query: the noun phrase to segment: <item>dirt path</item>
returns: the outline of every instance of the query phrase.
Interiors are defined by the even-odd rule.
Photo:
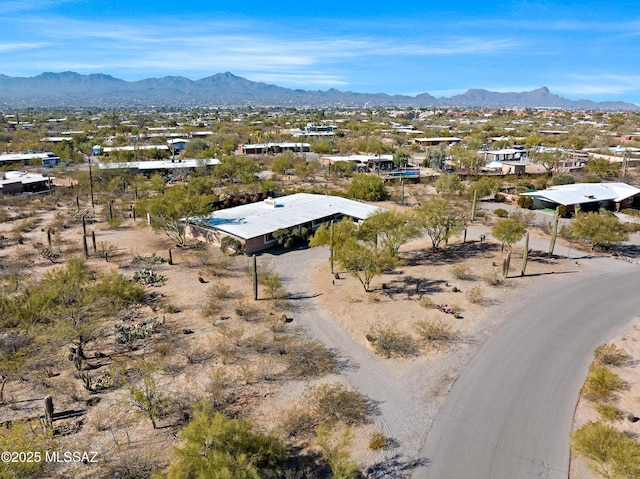
[[[468,323],[469,333],[466,341],[441,354],[421,355],[408,359],[386,359],[373,353],[354,331],[355,325],[345,324],[344,319],[335,317],[326,310],[327,296],[336,292],[332,302],[344,301],[344,286],[330,286],[330,276],[326,275],[326,283],[318,284],[318,271],[327,269],[328,249],[318,248],[309,250],[291,251],[281,255],[265,254],[263,258],[274,263],[289,293],[295,319],[312,335],[334,350],[343,362],[343,367],[336,377],[352,386],[368,397],[376,409],[375,417],[359,438],[362,442],[352,449],[358,452],[354,458],[361,464],[378,471],[369,477],[389,477],[383,474],[391,474],[395,477],[411,477],[415,467],[421,467],[420,453],[441,404],[455,380],[483,343],[513,312],[542,295],[562,286],[602,272],[616,270],[620,264],[615,261],[582,254],[542,266],[539,273],[523,278],[513,278],[508,286],[497,292],[497,296],[491,305],[475,313]],[[381,452],[370,451],[367,442],[368,431],[381,431],[391,439],[391,446]],[[358,303],[359,315],[355,321],[370,322],[370,304]],[[531,238],[531,248],[547,249],[548,243],[543,239]],[[399,321],[409,313],[398,306],[395,319]],[[470,237],[479,236],[483,231],[481,227],[470,230]]]

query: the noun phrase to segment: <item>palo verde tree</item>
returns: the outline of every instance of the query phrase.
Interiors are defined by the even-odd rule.
[[[423,203],[416,211],[417,218],[423,230],[431,238],[433,250],[437,250],[443,242],[445,242],[453,236],[460,233],[464,227],[465,221],[464,217],[456,212],[448,201],[443,198]]]
[[[627,226],[618,219],[613,213],[603,210],[599,212],[578,213],[573,220],[570,228],[574,238],[578,240],[587,242],[592,250],[597,246],[604,248],[608,248],[615,244],[622,242],[628,239],[629,235]]]
[[[165,415],[170,400],[164,395],[163,390],[156,380],[156,365],[149,361],[139,359],[138,366],[141,378],[136,382],[128,381],[124,383],[130,393],[130,397],[131,405],[148,417],[152,424],[154,430],[157,428],[157,421]]]
[[[211,194],[197,194],[184,185],[178,185],[167,189],[163,195],[148,196],[138,201],[136,209],[140,211],[145,211],[149,213],[152,227],[164,231],[167,236],[179,245],[184,245],[186,241],[186,228],[189,223],[205,216],[212,211],[212,206],[215,196]]]
[[[441,174],[436,181],[435,184],[436,191],[440,194],[445,195],[452,195],[455,193],[461,194],[464,189],[464,185],[463,185],[459,175],[451,173],[453,174]]]
[[[528,227],[528,217],[520,212],[517,211],[512,213],[509,217],[499,220],[492,228],[491,233],[494,238],[501,242],[503,251],[510,252],[513,244],[521,240],[524,236]]]
[[[395,210],[381,210],[368,217],[362,224],[357,234],[361,239],[365,239],[384,250],[392,257],[397,257],[401,246],[405,244],[409,241],[418,237],[422,234],[422,227],[416,215],[412,212],[403,212]]]
[[[354,175],[347,190],[347,197],[363,200],[372,201],[382,201],[388,197],[388,193],[385,187],[383,179],[374,174],[361,173]]]
[[[348,218],[332,225],[322,225],[310,240],[310,246],[329,246],[332,251],[331,261],[336,260],[343,269],[354,275],[361,283],[368,293],[372,279],[386,271],[394,269],[398,264],[398,260],[384,248],[376,248],[371,234],[361,234],[358,225]]]
[[[182,446],[175,450],[175,458],[165,473],[161,477],[168,479],[266,479],[279,477],[280,472],[285,455],[285,448],[276,436],[255,432],[251,423],[246,419],[231,419],[219,412],[211,414],[200,404],[191,420],[181,431]]]
[[[399,264],[398,260],[383,249],[377,249],[370,244],[356,240],[355,238],[351,238],[346,241],[335,251],[336,259],[342,267],[358,279],[366,292],[370,292],[370,284],[373,278],[380,275],[384,272],[393,270]]]

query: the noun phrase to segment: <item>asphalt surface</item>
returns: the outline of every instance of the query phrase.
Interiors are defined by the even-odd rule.
[[[609,339],[640,312],[640,299],[637,292],[640,269],[620,263],[620,271],[591,277],[565,287],[522,307],[514,316],[501,326],[472,359],[450,391],[442,405],[421,455],[426,465],[413,473],[413,479],[511,479],[522,478],[567,479],[569,471],[570,435],[577,398],[595,348]]]

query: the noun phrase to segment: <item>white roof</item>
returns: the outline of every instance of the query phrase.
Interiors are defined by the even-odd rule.
[[[290,148],[310,147],[310,143],[298,142],[281,142],[279,143],[267,143],[247,144],[243,144],[241,148],[250,149],[263,148],[267,149],[271,147]]]
[[[328,155],[322,156],[321,159],[325,159],[334,162],[347,161],[365,163],[369,161],[377,161],[379,158],[383,160],[393,160],[393,155],[385,154],[381,155],[369,154],[361,154],[357,155],[341,156]]]
[[[102,163],[99,164],[99,169],[128,169],[151,170],[168,169],[191,168],[195,168],[199,166],[208,166],[217,165],[221,163],[218,159],[213,158],[211,159],[185,159],[172,161],[170,160],[156,160],[148,161],[126,162]]]
[[[101,149],[106,153],[114,151],[124,151],[147,150],[167,150],[170,148],[166,145],[141,145],[137,146],[129,146],[109,147],[105,147]]]
[[[243,239],[249,239],[271,233],[279,229],[289,228],[333,215],[340,214],[356,219],[364,219],[381,209],[380,208],[356,201],[340,197],[303,193],[299,193],[291,195],[272,199],[276,206],[270,206],[268,200],[230,208],[213,212],[210,216],[199,223]]]
[[[640,194],[640,189],[624,183],[616,182],[618,183],[583,183],[553,186],[547,189],[533,192],[524,193],[521,195],[544,199],[557,204],[568,205],[605,201],[610,201],[619,202],[627,198]]]
[[[32,152],[30,153],[10,154],[6,154],[0,155],[0,162],[7,161],[16,161],[29,160],[35,158],[42,158],[40,159],[56,157],[55,153],[49,152]]]
[[[17,171],[8,171],[0,174],[0,190],[6,184],[22,183],[23,185],[35,183],[40,183],[44,182],[48,180],[53,180],[53,177],[45,176],[37,174]]]

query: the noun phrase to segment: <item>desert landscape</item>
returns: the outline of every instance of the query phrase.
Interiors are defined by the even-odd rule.
[[[1,416],[5,425],[20,419],[31,419],[32,428],[39,428],[46,395],[52,397],[55,407],[52,425],[56,450],[97,451],[95,464],[46,464],[50,477],[137,477],[167,466],[180,442],[180,433],[195,401],[205,399],[232,417],[249,418],[258,429],[278,434],[296,454],[289,469],[291,477],[302,477],[323,462],[313,438],[318,391],[338,385],[361,394],[363,409],[354,417],[338,414],[331,423],[334,439],[347,428],[353,433],[347,453],[369,477],[409,477],[420,461],[419,453],[440,405],[457,376],[486,340],[514,312],[553,288],[630,263],[585,253],[559,240],[554,257],[547,257],[548,235],[532,228],[527,273],[520,275],[522,245],[515,245],[509,277],[501,277],[503,254],[487,233],[494,218],[489,208],[460,236],[434,252],[428,239],[414,240],[401,248],[402,267],[374,279],[370,293],[347,271],[330,271],[328,248],[266,252],[257,257],[259,273],[279,279],[277,283],[261,282],[258,302],[252,299],[251,258],[226,256],[208,244],[177,248],[167,236],[124,213],[116,227],[106,219],[107,206],[99,205],[85,235],[72,201],[53,203],[46,198],[11,203],[1,226],[3,287],[26,288],[74,260],[83,260],[96,278],[114,271],[128,278],[144,272],[143,299],[104,321],[84,351],[91,369],[77,371],[68,359],[71,342],[53,337],[54,348],[38,347],[36,358],[7,379]],[[616,369],[627,385],[616,405],[623,413],[612,424],[632,434],[638,426],[625,418],[638,409],[636,358],[640,357],[638,326],[636,322],[610,340],[627,351],[630,359]],[[132,396],[134,386],[149,377],[171,404],[151,424]],[[591,402],[582,399],[576,408],[575,428],[599,416]],[[595,477],[580,455],[573,455],[571,476],[575,478]],[[54,257],[47,253],[48,234],[52,229]],[[427,326],[439,325],[438,336],[428,335]],[[330,325],[330,333],[318,331],[317,323]],[[143,364],[152,366],[152,376],[145,376]],[[119,334],[125,331],[134,338],[123,342]],[[371,446],[375,437],[384,440],[380,446]],[[88,238],[87,255],[83,251],[83,237]]]

